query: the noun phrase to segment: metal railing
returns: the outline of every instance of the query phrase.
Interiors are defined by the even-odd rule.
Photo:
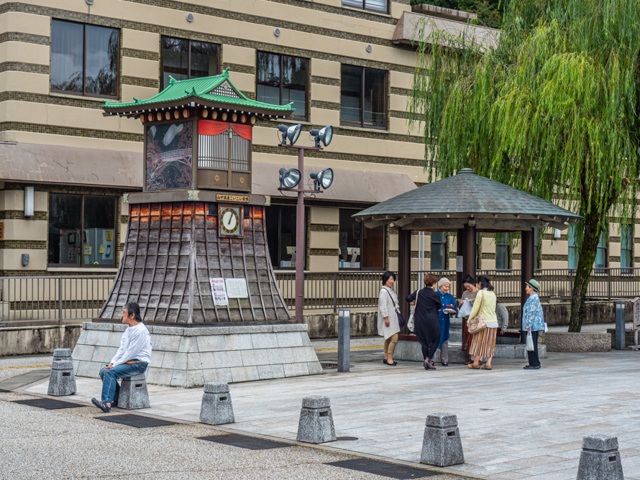
[[[0,326],[18,326],[45,325],[69,323],[77,323],[95,318],[99,313],[114,280],[115,276],[41,276],[19,277],[0,277]]]
[[[21,326],[78,323],[97,317],[113,283],[114,276],[108,275],[99,276],[78,275],[62,276],[0,277],[0,326]],[[305,272],[305,310],[336,310],[340,308],[373,308],[377,307],[382,271],[339,271],[335,272]],[[640,296],[640,268],[601,268],[593,270],[586,297],[591,300],[607,300]],[[535,277],[541,284],[540,297],[545,300],[555,299],[566,300],[570,299],[576,271],[567,269],[545,269],[536,271]],[[520,301],[522,286],[519,270],[482,270],[477,274],[489,276],[498,297],[504,303],[516,303]],[[276,271],[276,278],[287,306],[293,309],[295,301],[295,271]],[[411,292],[422,286],[422,278],[426,272],[411,272]],[[456,271],[429,271],[438,277],[446,276],[452,283],[452,292],[456,287]]]

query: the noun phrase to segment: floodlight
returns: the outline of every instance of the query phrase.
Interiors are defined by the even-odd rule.
[[[310,135],[315,138],[315,146],[319,148],[321,142],[326,148],[330,144],[332,139],[333,133],[333,129],[331,125],[327,125],[327,126],[321,129],[310,129]]]
[[[334,176],[332,168],[326,168],[319,172],[313,172],[309,175],[314,181],[314,186],[315,190],[320,190],[320,188],[324,189],[328,189],[332,184]]]
[[[281,141],[282,146],[287,144],[286,140],[289,139],[290,145],[294,145],[298,139],[301,132],[301,123],[293,126],[288,126],[283,124],[279,124],[278,129],[282,132]]]
[[[297,186],[301,179],[301,173],[298,169],[294,168],[287,169],[282,167],[279,171],[280,177],[280,188],[291,189]]]

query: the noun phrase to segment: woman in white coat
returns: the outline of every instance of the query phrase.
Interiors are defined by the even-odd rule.
[[[395,366],[398,364],[393,359],[393,354],[398,340],[398,336],[400,329],[398,319],[399,306],[397,297],[392,288],[395,281],[395,275],[391,272],[386,271],[383,275],[382,280],[383,285],[380,291],[379,297],[377,326],[379,335],[384,337],[384,355],[383,364],[390,366]]]

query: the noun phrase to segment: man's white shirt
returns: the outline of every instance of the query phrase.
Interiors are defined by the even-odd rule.
[[[148,330],[143,323],[138,323],[137,325],[128,327],[123,334],[120,346],[114,357],[112,358],[111,363],[115,366],[125,363],[136,358],[138,361],[150,363],[152,348],[150,335]]]

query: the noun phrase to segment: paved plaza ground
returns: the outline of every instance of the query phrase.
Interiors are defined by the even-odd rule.
[[[103,413],[92,407],[48,411],[13,403],[9,400],[46,395],[47,379],[17,389],[19,393],[0,393],[0,478],[94,478],[102,475],[115,478],[188,478],[203,478],[214,474],[219,478],[390,478],[360,473],[326,465],[354,454],[418,466],[425,420],[428,413],[443,411],[457,414],[467,463],[441,470],[454,474],[487,479],[576,479],[582,436],[599,432],[618,436],[626,480],[640,480],[640,417],[637,406],[640,399],[640,353],[628,351],[585,354],[550,353],[540,371],[523,371],[524,360],[495,360],[493,371],[472,371],[458,364],[428,372],[418,364],[401,361],[397,367],[383,366],[376,339],[364,339],[352,344],[352,372],[346,374],[327,369],[323,375],[236,384],[230,386],[237,423],[216,428],[198,424],[202,390],[149,386],[152,408],[136,413],[185,422],[174,426],[140,429],[94,420]],[[294,442],[302,397],[314,394],[330,396],[338,437],[357,437],[313,448],[298,446],[257,452],[196,440],[200,436],[234,432]],[[0,380],[30,369],[7,369],[18,364],[35,368],[51,362],[51,356],[0,360]],[[77,395],[63,399],[88,405],[91,397],[100,395],[100,381],[79,377]],[[319,357],[326,363],[335,358],[335,341],[315,342]],[[111,415],[130,413],[114,409]]]

